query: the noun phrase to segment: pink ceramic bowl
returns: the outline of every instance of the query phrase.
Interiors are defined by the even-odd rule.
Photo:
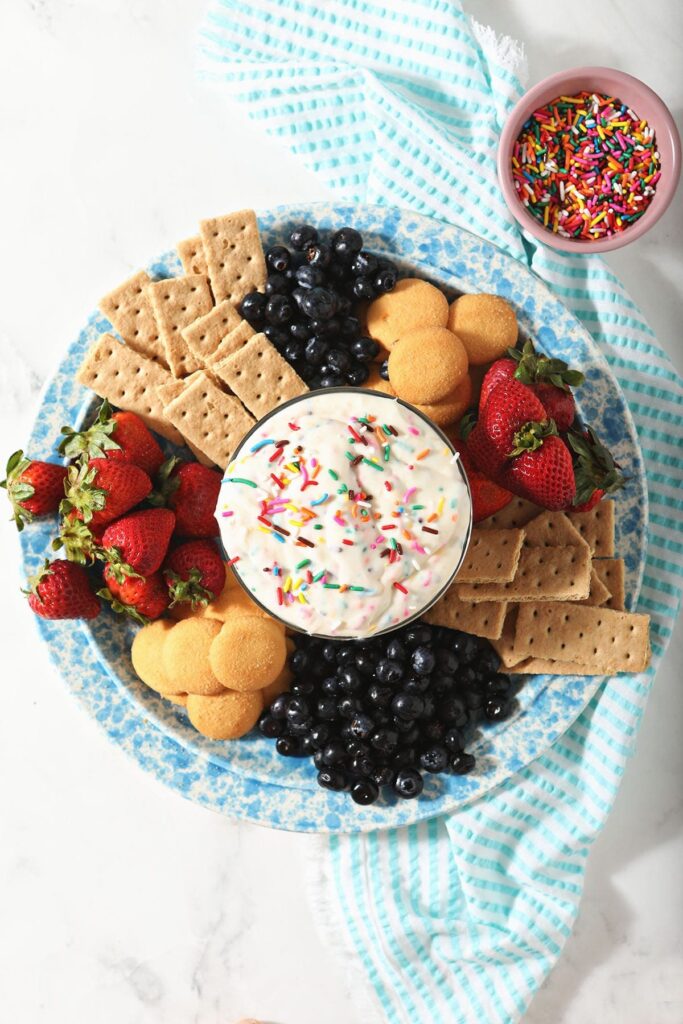
[[[672,116],[662,100],[645,84],[633,76],[611,68],[586,66],[562,71],[548,77],[526,92],[511,112],[502,131],[498,151],[498,176],[507,205],[522,228],[541,242],[561,251],[584,254],[615,250],[641,237],[663,214],[671,202],[680,176],[681,154],[680,138]],[[592,241],[564,238],[547,229],[529,213],[518,198],[512,177],[510,161],[515,142],[524,123],[535,110],[561,95],[572,95],[583,90],[594,91],[617,97],[653,127],[661,160],[661,175],[653,198],[642,217],[617,235]]]

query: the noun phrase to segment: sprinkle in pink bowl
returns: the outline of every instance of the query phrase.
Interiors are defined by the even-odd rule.
[[[653,226],[665,212],[675,193],[681,171],[681,146],[679,134],[670,111],[656,93],[637,78],[615,69],[587,66],[566,70],[547,77],[525,93],[510,113],[502,131],[498,151],[498,176],[505,200],[512,214],[524,230],[541,242],[560,251],[585,254],[615,250],[639,238]],[[527,210],[518,197],[512,176],[511,159],[515,144],[523,125],[534,112],[559,96],[574,95],[582,91],[590,91],[617,97],[654,129],[661,166],[661,175],[657,183],[654,197],[640,219],[614,235],[593,240],[565,238],[546,227]]]

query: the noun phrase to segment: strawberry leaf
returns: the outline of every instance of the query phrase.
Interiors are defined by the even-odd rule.
[[[175,468],[182,464],[182,460],[176,456],[171,456],[160,467],[154,481],[155,486],[153,491],[149,494],[146,500],[153,507],[166,507],[171,496],[177,489],[180,482],[178,478],[173,475]]]
[[[76,431],[68,426],[63,427],[61,431],[63,437],[58,446],[58,451],[63,455],[70,458],[83,458],[88,459],[105,457],[107,451],[120,449],[120,445],[115,442],[111,436],[117,425],[111,416],[111,407],[106,399],[102,403],[93,424],[83,431]]]
[[[102,510],[105,506],[107,498],[107,491],[94,487],[93,482],[97,473],[96,468],[89,467],[86,462],[81,465],[76,464],[69,466],[65,487],[66,496],[60,504],[60,513],[65,516],[72,511],[76,511],[85,524],[92,520],[94,512]]]
[[[627,479],[621,472],[608,449],[602,444],[591,427],[587,427],[583,434],[573,430],[568,431],[567,440],[574,454],[574,469],[576,484],[575,506],[588,502],[596,489],[611,494],[624,487]]]
[[[97,591],[97,596],[109,604],[112,610],[117,614],[125,615],[142,625],[148,624],[151,620],[132,606],[124,604],[114,597],[110,590],[105,587]]]
[[[35,494],[35,487],[29,482],[21,479],[24,472],[30,468],[32,462],[25,457],[22,450],[18,450],[9,457],[6,468],[6,479],[0,482],[0,486],[7,490],[13,514],[10,520],[15,522],[19,533],[23,530],[25,524],[33,521],[34,517],[33,513],[22,505]]]
[[[198,568],[192,568],[187,580],[183,580],[176,572],[166,571],[164,575],[166,580],[171,598],[170,608],[179,603],[190,603],[193,611],[202,606],[206,606],[209,602],[214,600],[216,595],[208,589],[201,585],[202,573]]]
[[[101,549],[97,544],[89,527],[80,520],[74,517],[70,517],[62,521],[60,532],[57,538],[52,541],[52,550],[58,550],[62,549],[68,560],[82,565],[94,563],[101,555]]]
[[[553,419],[543,422],[529,422],[523,425],[515,434],[513,438],[513,448],[507,457],[513,458],[527,451],[535,451],[542,447],[545,438],[552,436],[558,436],[558,431]]]
[[[117,583],[122,584],[128,578],[133,578],[144,579],[142,575],[134,570],[132,566],[123,560],[121,549],[115,547],[100,549],[98,557],[102,560],[108,563],[108,568],[111,574]]]

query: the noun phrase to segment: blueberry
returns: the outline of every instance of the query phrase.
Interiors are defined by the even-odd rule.
[[[323,749],[323,760],[326,765],[334,765],[339,764],[346,759],[346,750],[344,744],[339,740],[331,740]]]
[[[479,648],[478,642],[472,635],[459,633],[452,641],[451,648],[460,657],[461,661],[467,663],[472,661],[477,655]]]
[[[334,643],[329,642],[324,644],[321,650],[321,658],[329,664],[334,664],[336,661],[336,647]]]
[[[375,727],[375,723],[368,715],[362,714],[358,714],[350,721],[350,727],[353,734],[357,739],[364,740],[369,738]]]
[[[392,766],[396,769],[414,767],[417,762],[417,756],[416,749],[411,746],[404,746],[395,751],[391,758]]]
[[[447,731],[445,725],[436,719],[433,719],[422,724],[421,735],[424,741],[432,743],[443,741]]]
[[[316,334],[328,340],[338,337],[340,330],[340,320],[336,315],[326,320],[322,319],[314,319],[308,321],[311,329],[311,334]]]
[[[375,683],[370,686],[367,692],[367,699],[374,705],[380,708],[388,706],[392,699],[394,691],[390,686],[382,685]]]
[[[343,319],[340,324],[340,336],[346,340],[351,340],[359,337],[361,332],[361,325],[359,320],[354,316],[348,316]]]
[[[411,657],[411,664],[414,672],[420,675],[427,675],[432,672],[435,665],[435,657],[433,652],[429,647],[421,645],[415,648]]]
[[[453,755],[450,760],[450,767],[453,772],[457,774],[466,774],[472,771],[476,763],[475,757],[471,754],[462,751]]]
[[[327,320],[335,314],[337,304],[335,294],[328,289],[320,287],[314,287],[303,291],[304,293],[300,301],[300,306],[302,310],[309,318]]]
[[[379,793],[378,786],[369,778],[356,781],[351,787],[351,797],[358,805],[368,805],[373,803],[378,799]]]
[[[422,777],[418,771],[410,768],[404,768],[399,771],[394,781],[393,788],[396,794],[403,799],[413,799],[420,795],[424,785]]]
[[[486,701],[484,711],[486,718],[490,721],[498,721],[503,720],[510,714],[511,706],[508,702],[499,698],[494,698]]]
[[[460,686],[467,689],[476,687],[478,680],[478,674],[472,666],[466,665],[458,671],[458,682]]]
[[[281,352],[283,352],[290,339],[290,334],[285,327],[268,324],[264,328],[263,332],[271,343]]]
[[[367,754],[361,753],[356,753],[352,758],[349,766],[350,770],[353,775],[370,777],[373,773],[375,766],[373,761]]]
[[[304,350],[304,346],[302,342],[292,339],[286,343],[283,351],[283,355],[288,362],[293,363],[298,361],[303,358]]]
[[[346,373],[346,381],[350,386],[359,387],[363,385],[367,380],[370,372],[368,366],[362,363],[354,362],[350,367]]]
[[[494,675],[486,681],[485,688],[487,696],[498,697],[507,696],[511,687],[511,681],[509,676],[503,673]]]
[[[298,679],[291,685],[291,693],[299,696],[308,697],[316,690],[315,683],[310,679]]]
[[[318,773],[317,778],[318,784],[322,787],[332,791],[342,791],[347,788],[348,784],[347,776],[342,770],[331,768],[322,768]]]
[[[393,290],[397,282],[398,274],[395,269],[380,269],[374,276],[372,281],[375,291],[379,294],[384,294]]]
[[[337,294],[337,314],[341,317],[347,317],[351,311],[352,307],[351,299],[344,295]]]
[[[375,671],[376,677],[380,683],[391,685],[398,683],[403,678],[403,667],[401,663],[387,658],[383,658],[378,663]]]
[[[323,269],[328,266],[332,255],[330,246],[324,243],[318,242],[306,248],[306,259],[311,266]]]
[[[439,716],[441,720],[455,723],[461,721],[466,711],[466,704],[461,695],[451,694],[441,701],[439,705]]]
[[[327,695],[318,699],[317,708],[317,714],[320,719],[327,721],[331,721],[337,717],[337,701],[332,695]]]
[[[256,328],[262,326],[265,316],[267,297],[263,294],[259,292],[251,292],[244,296],[239,307],[239,311],[242,317],[249,322],[252,327]]]
[[[431,687],[431,680],[429,676],[410,675],[403,683],[403,688],[406,692],[420,694],[424,693]]]
[[[352,273],[357,276],[361,276],[372,275],[379,269],[377,257],[373,254],[364,250],[357,253],[349,265]]]
[[[310,757],[315,753],[315,747],[312,741],[309,733],[301,736],[300,743],[301,754]]]
[[[419,762],[421,767],[425,770],[431,773],[439,773],[445,771],[449,764],[449,757],[448,752],[444,746],[435,744],[426,748],[420,756]]]
[[[318,770],[322,770],[326,767],[325,762],[323,756],[323,749],[316,749],[313,754],[312,759],[315,766]]]
[[[457,728],[449,728],[447,732],[444,734],[443,741],[447,749],[453,753],[457,753],[461,752],[464,745],[464,738],[462,732]]]
[[[311,337],[312,333],[309,323],[299,320],[295,320],[289,324],[289,333],[294,340],[305,341]]]
[[[350,665],[346,665],[339,670],[337,675],[340,690],[346,694],[354,693],[359,690],[362,685],[361,675],[356,668]]]
[[[331,729],[328,723],[325,722],[315,723],[310,732],[310,737],[315,749],[321,749],[325,747],[331,735]]]
[[[315,334],[307,341],[305,349],[305,357],[310,364],[314,365],[319,365],[326,359],[329,349],[327,342],[319,334]]]
[[[342,386],[344,382],[342,376],[331,373],[325,373],[320,379],[320,388],[333,388]]]
[[[291,736],[279,736],[276,741],[276,750],[280,755],[290,757],[298,757],[303,756],[301,748],[301,743],[299,738]]]
[[[388,766],[380,766],[375,768],[372,774],[373,781],[380,787],[390,785],[393,783],[395,776],[394,770]]]
[[[350,350],[355,358],[363,362],[368,362],[373,360],[379,351],[379,344],[373,339],[368,337],[362,336],[357,338],[351,343]]]
[[[286,294],[290,289],[290,283],[284,274],[274,273],[267,278],[265,286],[265,294],[270,297],[275,294]]]
[[[281,245],[275,245],[266,250],[265,257],[267,266],[269,270],[279,273],[286,271],[290,264],[290,253],[288,249]]]
[[[363,241],[362,236],[356,229],[349,227],[343,227],[332,236],[331,244],[334,255],[343,261],[349,261],[362,249]]]
[[[431,643],[432,635],[430,628],[423,624],[417,624],[408,628],[404,635],[405,641],[412,646],[417,646]]]
[[[292,231],[290,237],[290,243],[293,249],[299,252],[303,252],[318,242],[318,232],[314,226],[306,224],[302,224],[295,227]]]
[[[402,662],[406,659],[407,655],[406,649],[402,642],[397,638],[391,638],[388,642],[385,649],[387,658],[395,661]]]
[[[484,697],[477,689],[467,689],[464,694],[466,706],[470,710],[480,710],[484,705]]]
[[[435,715],[435,705],[434,701],[430,695],[426,694],[423,698],[423,709],[420,715],[420,720],[425,721],[432,719]]]
[[[337,664],[342,665],[350,664],[355,661],[356,645],[352,643],[344,643],[337,646]]]
[[[305,289],[311,289],[322,285],[325,279],[323,271],[319,268],[308,264],[305,264],[296,270],[296,280],[298,285]]]
[[[308,735],[313,724],[313,720],[311,715],[304,717],[299,721],[289,721],[287,727],[288,734],[297,737],[302,738]]]
[[[361,709],[361,704],[357,699],[349,697],[345,697],[338,701],[337,707],[339,715],[343,718],[351,720]]]
[[[345,349],[333,348],[328,351],[326,362],[327,367],[334,373],[343,374],[347,372],[351,364],[351,358],[349,354]]]
[[[379,373],[381,378],[387,381],[389,380],[388,359],[383,361],[380,365]]]
[[[395,696],[391,703],[391,710],[393,714],[399,718],[409,722],[416,720],[424,710],[424,702],[423,698],[416,694],[402,691]]]
[[[270,709],[271,716],[277,719],[285,719],[290,699],[289,694],[284,693],[279,695],[271,702]]]
[[[371,742],[372,746],[381,753],[385,753],[390,754],[395,750],[398,744],[399,736],[398,732],[394,729],[385,727],[378,729],[371,735]]]
[[[261,734],[269,738],[275,738],[281,735],[286,725],[282,719],[278,719],[267,713],[264,713],[259,720],[258,727]]]
[[[374,674],[375,664],[375,660],[370,652],[365,650],[361,650],[355,654],[355,658],[354,660],[356,668],[362,677],[369,678]]]
[[[292,319],[293,311],[292,304],[289,298],[283,295],[275,294],[270,297],[267,302],[265,312],[266,319],[269,324],[280,326]]]
[[[287,719],[290,723],[296,724],[307,719],[310,715],[310,706],[308,702],[304,697],[292,696],[288,703],[286,715]]]
[[[436,654],[436,663],[439,669],[453,676],[460,665],[456,654],[447,648],[441,647]]]
[[[371,279],[366,277],[356,277],[352,286],[352,293],[355,298],[361,300],[371,299],[375,297],[375,290]]]

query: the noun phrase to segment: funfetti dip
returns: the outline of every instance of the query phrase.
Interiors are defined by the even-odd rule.
[[[270,612],[298,630],[329,637],[367,637],[405,623],[433,603],[457,571],[470,536],[471,498],[458,459],[439,431],[411,407],[389,396],[361,389],[334,389],[307,394],[266,416],[240,446],[223,479],[217,510],[223,543],[236,573],[254,598]]]

